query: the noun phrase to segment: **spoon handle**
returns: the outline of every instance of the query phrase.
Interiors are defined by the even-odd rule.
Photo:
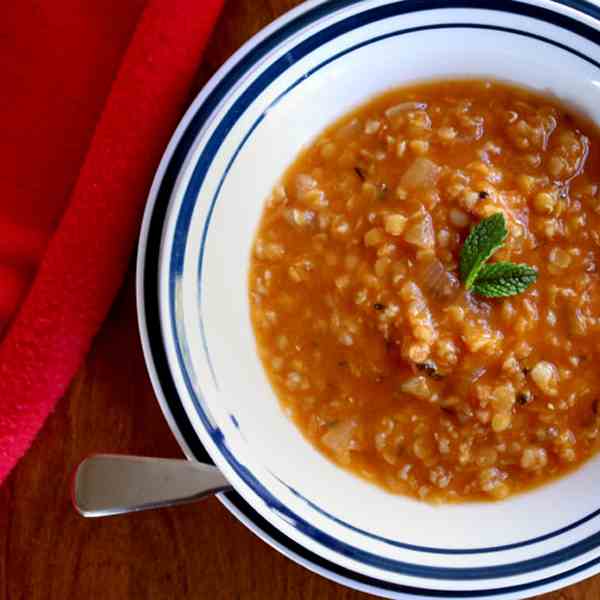
[[[72,488],[72,500],[75,508],[83,517],[99,517],[126,513],[193,502],[220,491],[231,489],[230,485],[218,469],[211,465],[186,460],[151,458],[121,455],[97,454],[87,458],[80,463],[74,474]]]

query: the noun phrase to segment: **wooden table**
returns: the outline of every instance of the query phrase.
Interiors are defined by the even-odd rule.
[[[182,456],[156,404],[145,368],[137,333],[132,274],[126,284],[81,371],[31,449],[0,490],[0,600],[83,599],[121,600],[169,599],[320,600],[365,599],[369,596],[336,585],[299,567],[256,538],[214,498],[197,505],[100,520],[86,520],[75,515],[69,501],[69,482],[72,469],[87,453],[110,452],[170,457]],[[232,0],[228,1],[199,73],[198,86],[205,82],[218,66],[253,33],[298,2],[291,0]],[[562,591],[544,596],[544,600],[597,600],[600,596],[600,576]]]

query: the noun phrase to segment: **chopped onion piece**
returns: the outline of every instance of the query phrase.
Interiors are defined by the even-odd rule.
[[[312,176],[305,174],[300,173],[296,178],[296,192],[297,198],[301,199],[310,191],[317,187],[317,182]]]
[[[430,215],[427,213],[422,215],[420,219],[412,224],[405,230],[404,237],[405,241],[415,245],[420,248],[425,249],[429,249],[433,248],[435,244],[435,240],[432,221]]]
[[[429,399],[432,393],[427,380],[425,376],[417,376],[408,379],[401,384],[400,390],[404,393],[411,395],[420,399]]]
[[[435,184],[441,172],[441,168],[434,162],[427,158],[419,157],[408,168],[403,175],[400,181],[400,185],[407,190],[413,190],[417,188],[431,186]]]
[[[335,134],[335,138],[338,140],[344,140],[349,138],[357,134],[361,128],[360,122],[357,118],[353,118],[353,119],[339,128]]]
[[[386,117],[391,118],[401,113],[406,111],[419,110],[427,110],[427,104],[422,102],[408,101],[389,107],[385,112]]]
[[[424,266],[423,279],[423,289],[439,299],[450,299],[455,296],[459,289],[460,285],[456,276],[448,271],[439,260],[435,259]]]
[[[353,439],[357,424],[354,419],[346,419],[335,424],[322,436],[321,440],[324,445],[335,453],[336,457],[342,462],[347,463],[350,459],[349,453],[353,448],[355,444]]]

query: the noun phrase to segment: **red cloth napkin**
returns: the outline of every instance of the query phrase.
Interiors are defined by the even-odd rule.
[[[2,77],[0,111],[0,321],[0,483],[25,451],[75,374],[105,316],[122,281],[136,238],[146,196],[161,154],[190,97],[191,85],[205,44],[221,6],[221,0],[93,0],[20,0],[3,4],[0,22],[0,73]]]

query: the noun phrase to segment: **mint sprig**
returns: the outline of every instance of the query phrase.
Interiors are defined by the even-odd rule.
[[[501,213],[497,213],[483,220],[472,229],[465,242],[461,251],[460,260],[460,274],[467,290],[471,289],[481,268],[494,252],[500,248],[508,235],[504,215]]]
[[[537,270],[529,265],[506,262],[499,262],[486,264],[489,259],[503,244],[508,234],[505,218],[502,213],[497,213],[483,220],[472,229],[463,246],[460,257],[460,274],[467,290],[471,290],[477,294],[488,297],[503,297],[515,295],[522,292],[536,281],[538,274]]]
[[[480,270],[474,283],[472,288],[473,292],[483,296],[492,297],[503,297],[515,295],[522,292],[536,281],[538,273],[536,269],[526,264],[517,264],[509,262],[497,262],[484,265]]]

